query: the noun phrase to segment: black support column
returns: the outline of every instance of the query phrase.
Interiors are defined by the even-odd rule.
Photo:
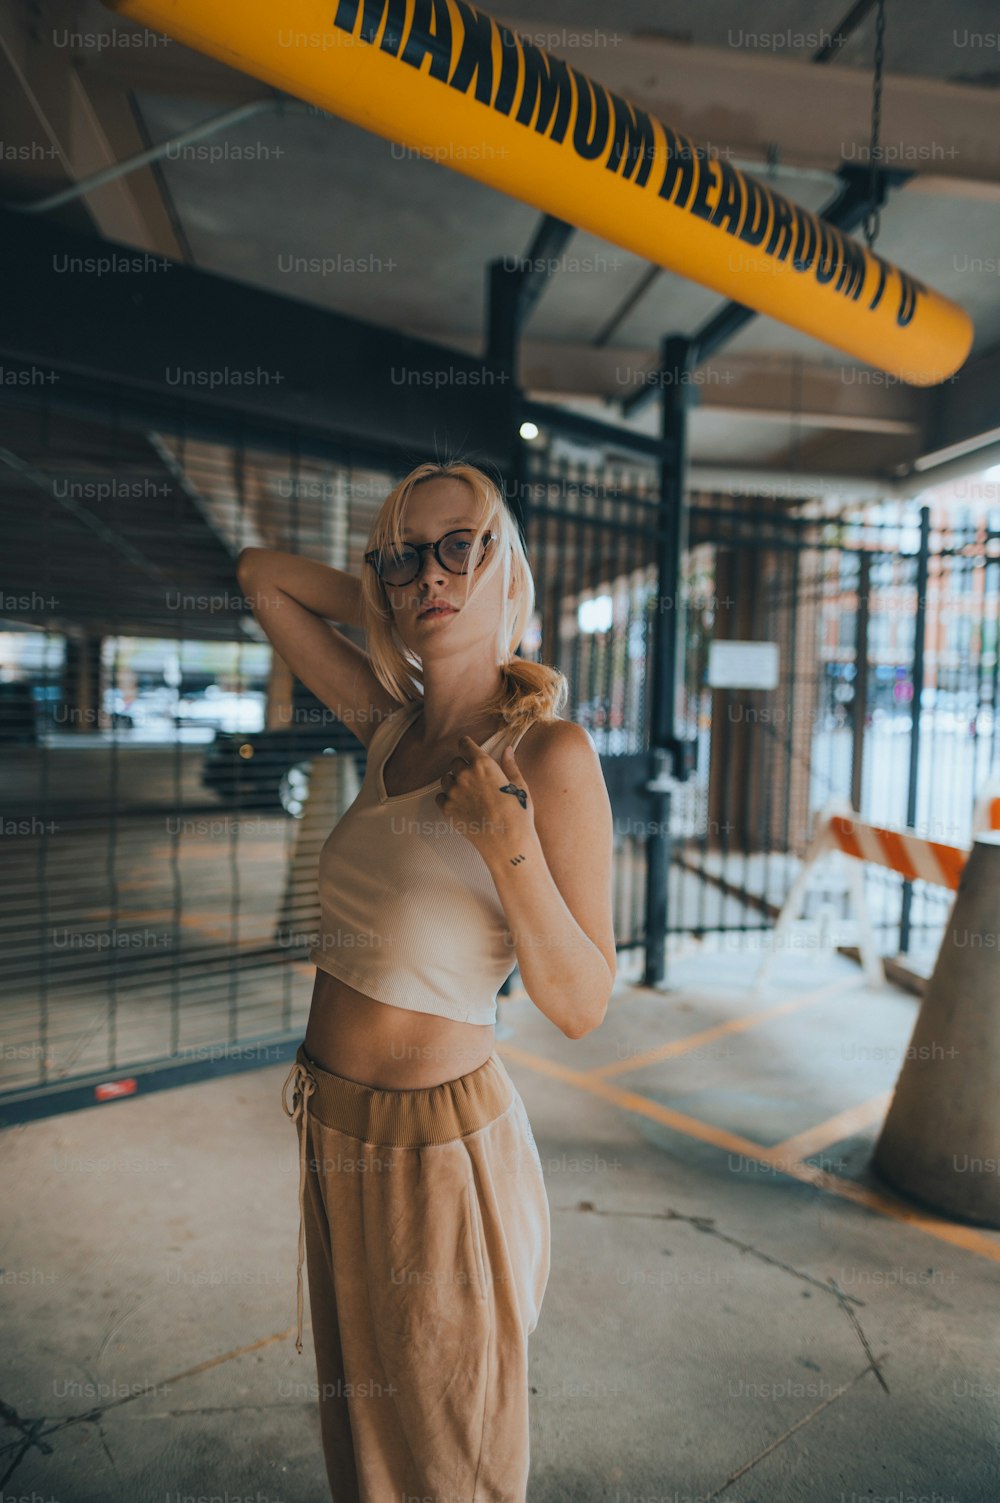
[[[660,466],[659,542],[657,548],[657,600],[651,635],[650,743],[652,780],[648,787],[654,811],[652,822],[663,833],[651,835],[647,843],[646,945],[643,983],[650,987],[664,982],[666,937],[669,918],[668,883],[673,844],[669,831],[671,808],[671,780],[688,776],[687,747],[678,734],[676,704],[684,640],[684,624],[681,618],[681,569],[687,538],[687,509],[685,491],[687,405],[694,354],[690,339],[671,335],[661,345],[660,379],[662,383],[661,434],[664,450]]]

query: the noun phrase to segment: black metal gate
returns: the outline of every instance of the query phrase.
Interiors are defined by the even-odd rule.
[[[832,517],[812,503],[791,516],[759,498],[693,504],[690,549],[686,562],[688,609],[684,714],[700,746],[696,776],[679,794],[672,925],[677,932],[748,931],[768,926],[798,869],[817,812],[833,796],[848,798],[863,820],[903,828],[944,844],[969,845],[977,799],[1000,769],[997,717],[997,638],[1000,585],[997,521],[897,501]],[[921,965],[935,952],[950,899],[948,890],[866,866],[866,893],[883,955],[912,954]],[[712,688],[708,669],[712,645],[727,640],[776,644],[781,671],[774,690]],[[818,886],[813,903],[840,905],[843,889]]]
[[[649,941],[649,859],[658,843],[669,864],[664,937],[752,936],[769,930],[806,853],[817,813],[833,797],[847,798],[864,820],[908,829],[944,844],[969,845],[976,802],[1000,771],[997,707],[1000,516],[980,517],[897,502],[829,514],[815,501],[792,504],[756,497],[692,497],[678,598],[664,597],[659,587],[663,516],[655,441],[602,436],[583,419],[575,432],[552,415],[526,454],[523,473],[526,533],[536,579],[542,655],[566,672],[571,690],[568,714],[588,728],[597,746],[612,802],[615,834],[615,922],[619,951],[645,950]],[[945,889],[866,867],[866,895],[881,952],[907,955],[924,971],[937,948],[951,895]],[[663,777],[651,752],[650,683],[656,615],[675,611],[684,653],[677,716],[680,743],[693,749],[683,778]],[[780,667],[772,689],[713,687],[712,657],[725,642],[770,644]],[[846,917],[845,887],[819,873],[805,914]]]

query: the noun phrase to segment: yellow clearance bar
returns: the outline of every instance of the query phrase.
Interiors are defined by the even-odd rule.
[[[105,0],[108,8],[446,166],[489,185],[816,338],[916,387],[941,383],[965,363],[974,329],[965,310],[757,180],[731,167],[665,124],[462,0]]]

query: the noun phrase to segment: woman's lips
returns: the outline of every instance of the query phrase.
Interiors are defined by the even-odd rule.
[[[447,616],[455,613],[454,608],[448,607],[436,607],[425,611],[418,614],[418,619],[422,620],[427,619],[431,619],[441,616]]]

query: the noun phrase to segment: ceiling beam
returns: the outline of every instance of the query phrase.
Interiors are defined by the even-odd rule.
[[[0,9],[0,81],[5,102],[5,137],[27,151],[22,159],[4,160],[4,198],[21,201],[37,199],[110,166],[145,146],[127,99],[118,91],[88,90],[73,63],[72,49],[55,45],[62,6],[46,6],[38,17],[26,7]],[[67,222],[92,224],[104,237],[141,249],[181,257],[181,247],[163,204],[156,179],[148,171],[112,182],[88,195],[85,208],[79,207]],[[74,6],[75,24],[79,28],[78,12]]]
[[[788,421],[792,417],[804,423],[836,429],[922,435],[929,407],[929,392],[880,377],[866,368],[763,355],[717,356],[691,375],[697,409],[741,413],[768,421]],[[594,349],[589,343],[549,342],[527,338],[522,345],[519,373],[522,386],[554,400],[561,397],[588,397],[608,403],[620,402],[623,392],[640,383],[655,381],[656,373],[648,370],[648,350],[619,347]],[[654,407],[636,431],[656,432],[657,416]]]
[[[223,424],[244,417],[249,435],[255,424],[292,432],[300,429],[425,456],[429,450],[474,450],[506,466],[514,444],[514,382],[510,374],[455,349],[167,260],[138,253],[133,247],[75,233],[47,220],[0,208],[0,357],[89,382],[117,385],[124,398],[143,397],[180,422],[185,411],[215,413]],[[118,274],[99,275],[102,261]]]
[[[749,51],[686,45],[656,36],[615,34],[613,45],[595,45],[587,51],[586,73],[727,160],[738,158],[764,169],[776,150],[783,166],[836,171],[844,161],[867,164],[871,114],[872,73],[840,64],[818,68],[810,58],[794,59]],[[915,172],[925,191],[941,192],[940,178],[959,191],[1000,201],[1000,132],[996,130],[997,90],[887,72],[883,84],[881,135],[884,165]],[[558,31],[546,51],[577,66],[580,49],[558,45]],[[539,23],[504,14],[496,17],[515,30],[536,34]]]

